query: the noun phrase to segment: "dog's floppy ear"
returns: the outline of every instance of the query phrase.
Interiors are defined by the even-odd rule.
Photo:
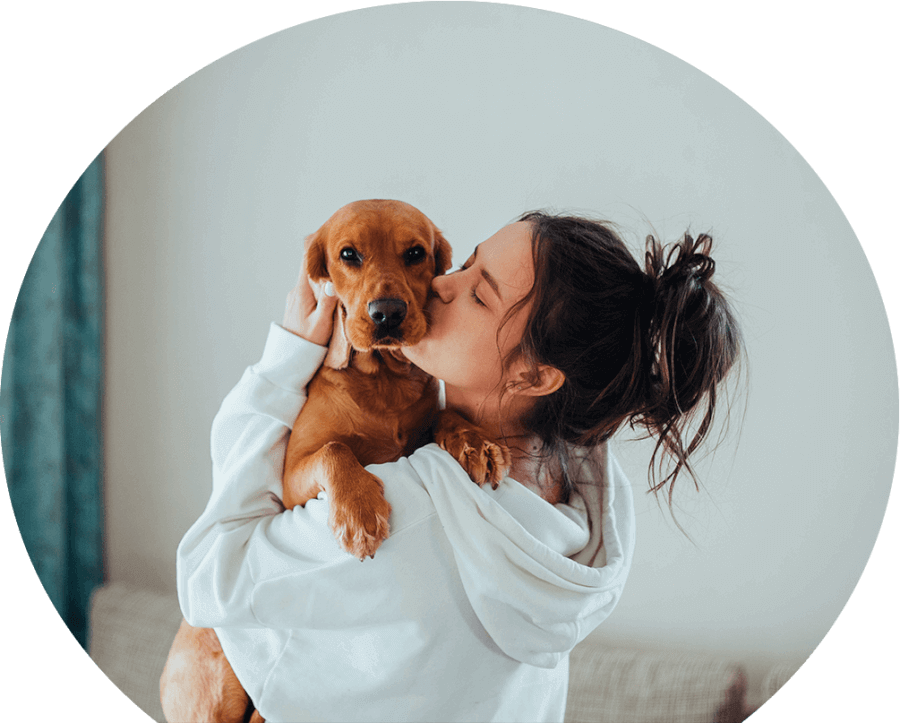
[[[439,230],[435,228],[434,233],[435,272],[436,275],[444,274],[450,267],[452,263],[452,249],[450,245]]]
[[[323,363],[326,367],[339,370],[347,368],[349,365],[352,348],[345,332],[344,323],[345,310],[342,304],[338,303],[335,309],[334,318],[334,327],[326,356]]]
[[[330,277],[328,273],[325,249],[325,235],[321,227],[318,231],[306,237],[305,248],[305,255],[306,273],[312,281],[320,281],[329,279]]]

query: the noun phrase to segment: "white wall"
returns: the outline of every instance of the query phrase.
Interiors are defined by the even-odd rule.
[[[636,249],[651,227],[672,241],[686,229],[714,232],[721,282],[731,290],[745,327],[751,371],[745,416],[738,405],[733,434],[700,470],[706,491],[698,496],[686,484],[676,494],[678,519],[696,542],[691,546],[644,490],[649,456],[647,444],[618,440],[615,449],[637,490],[639,533],[634,570],[620,606],[597,633],[611,639],[689,646],[756,656],[806,657],[825,634],[852,591],[875,540],[892,477],[897,435],[896,371],[886,315],[864,255],[839,207],[804,160],[762,117],[708,77],[651,46],[591,23],[519,7],[456,4],[392,6],[337,16],[288,30],[240,50],[186,80],[136,118],[108,147],[106,471],[110,578],[173,590],[175,545],[205,505],[210,489],[208,430],[220,400],[260,353],[269,321],[280,319],[285,294],[297,275],[298,242],[347,201],[372,197],[400,198],[418,206],[442,228],[462,261],[473,246],[523,211],[537,207],[598,213],[619,223]]]

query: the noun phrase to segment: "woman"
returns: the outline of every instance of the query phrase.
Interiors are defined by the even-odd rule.
[[[406,353],[411,361],[444,382],[445,402],[511,447],[513,470],[496,490],[475,486],[451,456],[432,444],[394,463],[369,467],[383,482],[392,509],[391,533],[374,558],[361,564],[338,547],[328,526],[325,496],[283,513],[278,502],[286,437],[304,401],[303,389],[324,357],[335,299],[314,293],[305,277],[290,295],[282,328],[273,324],[263,356],[226,399],[213,425],[214,488],[209,506],[178,547],[178,591],[185,619],[195,627],[213,627],[241,683],[266,721],[331,720],[563,720],[567,688],[569,651],[606,617],[619,599],[632,558],[634,519],[630,486],[603,443],[624,422],[645,426],[675,463],[671,473],[650,487],[671,486],[710,426],[717,390],[739,352],[741,340],[727,303],[711,280],[710,237],[685,238],[667,253],[650,238],[643,271],[609,227],[588,220],[533,213],[506,227],[480,245],[459,271],[434,279],[428,335]],[[706,409],[692,439],[682,439],[687,420]]]

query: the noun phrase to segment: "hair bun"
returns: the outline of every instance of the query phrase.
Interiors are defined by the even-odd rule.
[[[654,336],[670,311],[683,307],[687,298],[706,286],[715,271],[715,262],[710,256],[712,238],[707,234],[700,234],[696,240],[686,232],[681,240],[665,247],[652,235],[648,236],[645,257],[645,271],[641,274],[639,312],[643,327]]]
[[[702,285],[711,278],[715,270],[715,262],[709,255],[713,239],[707,234],[700,234],[695,241],[690,234],[686,233],[680,241],[664,248],[653,236],[647,236],[647,249],[645,255],[646,273],[657,281],[658,285],[665,286],[693,281]]]

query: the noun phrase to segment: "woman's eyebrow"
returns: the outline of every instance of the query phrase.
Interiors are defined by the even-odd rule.
[[[486,270],[482,268],[481,273],[482,277],[485,279],[500,301],[504,301],[499,290],[499,285],[495,278]],[[476,246],[473,251],[473,259],[477,258],[478,246]]]
[[[499,286],[496,280],[486,270],[482,269],[481,274],[493,290],[494,292],[501,301],[503,300],[500,294],[499,290]]]

